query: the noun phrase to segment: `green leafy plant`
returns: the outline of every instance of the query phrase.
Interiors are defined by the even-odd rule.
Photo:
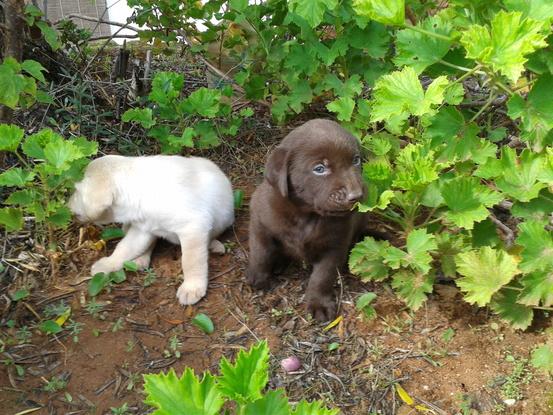
[[[235,414],[254,415],[338,415],[338,410],[327,409],[320,401],[308,402],[303,400],[294,406],[289,404],[283,390],[279,389],[263,392],[268,382],[269,354],[267,342],[263,341],[251,347],[249,351],[240,350],[234,364],[223,357],[219,366],[221,375],[217,376],[212,375],[209,371],[204,372],[201,377],[197,376],[192,369],[186,368],[182,376],[178,377],[173,369],[166,373],[144,375],[144,388],[146,395],[146,403],[155,408],[154,415],[169,414],[176,415],[181,414],[214,415],[219,414],[224,405],[228,402],[234,402]]]
[[[114,284],[119,284],[126,280],[126,274],[124,270],[118,270],[120,271],[112,272],[107,274],[103,273],[98,273],[93,276],[90,281],[88,287],[88,292],[90,296],[94,297],[98,295],[101,291],[107,288],[108,289]]]
[[[202,87],[194,91],[186,98],[181,97],[184,81],[183,75],[172,72],[158,72],[152,82],[152,89],[149,95],[150,107],[130,109],[123,114],[122,118],[123,122],[134,122],[139,124],[148,131],[149,136],[159,141],[163,153],[178,153],[185,147],[209,147],[219,145],[221,136],[226,135],[232,136],[237,133],[242,121],[242,116],[252,116],[253,111],[242,110],[239,116],[232,114],[230,105],[226,104],[224,98],[232,96],[232,88],[228,87],[221,90]]]
[[[15,155],[20,160],[20,167],[12,167],[0,174],[0,186],[9,189],[9,196],[3,201],[4,207],[0,208],[0,223],[9,231],[22,229],[24,216],[32,216],[38,231],[45,230],[50,244],[54,244],[54,229],[66,227],[70,223],[71,213],[66,205],[69,192],[81,177],[90,157],[97,152],[97,143],[91,142],[82,137],[66,139],[49,129],[45,129],[24,138],[24,131],[17,126],[2,124],[0,128],[0,151],[6,151]]]
[[[38,62],[30,59],[19,63],[14,58],[8,57],[0,64],[0,83],[3,87],[0,90],[0,103],[10,108],[14,109],[18,107],[25,108],[29,108],[38,100],[42,102],[48,102],[49,98],[47,94],[37,88],[37,82],[45,85],[46,81],[44,76],[45,68]]]

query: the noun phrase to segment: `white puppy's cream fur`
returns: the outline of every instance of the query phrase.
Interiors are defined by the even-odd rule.
[[[83,180],[76,184],[76,189],[68,205],[79,221],[100,224],[116,222],[122,224],[126,235],[117,245],[112,255],[101,259],[94,263],[91,270],[92,275],[101,272],[108,273],[122,269],[124,261],[133,261],[142,268],[147,268],[156,239],[160,237],[181,245],[184,280],[177,292],[178,301],[183,305],[196,303],[206,294],[208,282],[208,247],[220,249],[221,242],[213,240],[234,222],[233,194],[230,181],[214,163],[206,159],[194,157],[166,156],[129,157],[109,155],[93,160],[87,167]]]

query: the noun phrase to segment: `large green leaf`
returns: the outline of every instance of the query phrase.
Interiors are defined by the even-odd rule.
[[[549,219],[551,212],[553,212],[553,194],[547,189],[543,189],[540,193],[537,198],[525,203],[519,202],[514,203],[511,212],[514,216],[528,220],[532,220],[546,223]]]
[[[36,174],[32,171],[26,171],[18,167],[14,167],[0,174],[0,186],[14,187],[23,187],[28,182],[33,180]]]
[[[474,177],[461,176],[443,183],[441,190],[441,194],[445,202],[449,209],[445,214],[446,218],[452,222],[457,226],[472,230],[475,222],[481,222],[489,216],[488,207],[500,202],[503,198],[502,196],[481,185],[479,179]]]
[[[269,350],[266,340],[254,346],[247,352],[241,349],[233,366],[224,356],[220,362],[220,371],[221,375],[218,379],[218,385],[220,390],[223,395],[242,404],[260,399],[262,396],[261,392],[268,382],[268,370]]]
[[[8,151],[12,152],[16,151],[24,135],[24,130],[14,125],[0,124],[0,151]]]
[[[289,415],[290,412],[288,404],[288,400],[282,390],[272,390],[260,399],[246,404],[244,411],[244,415]]]
[[[418,310],[427,298],[427,294],[431,293],[433,289],[434,279],[434,274],[426,274],[419,271],[401,270],[392,276],[392,287],[396,290],[399,297],[404,300],[408,307],[415,311]]]
[[[55,51],[61,47],[61,43],[59,39],[58,33],[50,24],[42,20],[38,20],[40,21],[36,21],[35,25],[39,28],[43,35],[45,40],[50,46],[53,51]]]
[[[213,118],[219,113],[221,95],[220,91],[202,87],[191,93],[178,107],[187,114],[199,114],[205,117]]]
[[[512,119],[516,119],[520,118],[522,122],[521,127],[522,129],[521,138],[529,142],[535,151],[541,151],[548,144],[546,138],[548,134],[553,128],[553,101],[551,98],[551,92],[553,89],[553,74],[543,74],[537,79],[525,101],[521,96],[516,94],[512,96],[508,102],[508,114]]]
[[[420,116],[426,115],[430,116],[436,113],[435,107],[443,102],[445,89],[448,84],[448,79],[444,76],[437,77],[428,87],[426,91],[424,91],[415,71],[412,67],[406,66],[401,70],[383,76],[375,83],[372,107],[371,122],[384,121],[388,129],[394,133],[402,132],[404,124],[411,115]]]
[[[24,91],[26,84],[25,78],[19,74],[20,68],[20,64],[14,59],[8,56],[0,66],[0,85],[3,85],[0,89],[0,103],[10,108],[15,109],[19,101],[20,95]]]
[[[23,215],[20,209],[12,208],[0,208],[0,225],[4,226],[7,231],[13,231],[20,230],[23,226]]]
[[[144,402],[151,406],[157,408],[153,413],[155,415],[214,415],[218,414],[224,402],[221,393],[217,388],[214,377],[208,372],[204,374],[203,378],[200,381],[191,368],[187,368],[179,379],[172,368],[168,373],[150,374],[144,375],[144,389],[147,395]]]
[[[519,303],[531,306],[538,306],[541,304],[546,307],[553,305],[553,269],[546,271],[540,271],[527,274],[522,277],[519,281],[523,288],[519,295],[518,300]]]
[[[351,251],[348,264],[350,271],[363,279],[375,280],[377,281],[387,279],[389,268],[384,264],[383,259],[384,254],[389,246],[388,241],[377,241],[371,237],[367,237],[362,241],[357,243]]]
[[[540,176],[544,173],[546,159],[540,154],[532,153],[529,149],[525,149],[518,158],[515,149],[507,146],[503,146],[501,150],[501,159],[490,158],[476,170],[475,175],[486,179],[495,178],[495,183],[498,189],[510,196],[522,202],[527,202],[535,198],[539,195],[541,189],[545,188],[547,185],[539,181]]]
[[[410,267],[413,269],[418,270],[423,274],[430,272],[430,266],[432,259],[430,252],[436,250],[437,246],[434,235],[428,234],[426,229],[421,228],[412,231],[408,234],[406,242],[406,252],[400,249],[393,247],[389,247],[384,254],[385,263],[389,265],[393,269],[398,269],[401,267]]]
[[[296,13],[307,21],[312,28],[314,28],[320,24],[323,20],[324,14],[328,9],[330,11],[337,7],[338,0],[311,0],[307,1],[301,0],[289,0],[288,5],[290,10]]]
[[[327,109],[337,114],[337,118],[341,121],[348,121],[350,120],[355,106],[355,102],[352,98],[348,97],[341,97],[326,105]]]
[[[29,59],[24,61],[23,61],[21,65],[21,69],[29,74],[41,82],[45,83],[46,81],[42,72],[47,72],[46,68],[43,67],[39,62]]]
[[[553,17],[553,3],[549,0],[502,0],[508,11],[518,11],[522,12],[524,17],[529,17],[536,20],[550,21]]]
[[[71,162],[82,157],[82,154],[77,146],[72,142],[68,140],[64,140],[59,135],[58,137],[44,146],[44,155],[47,163],[59,171],[65,171],[71,167]]]
[[[415,69],[416,73],[420,74],[429,66],[437,62],[446,55],[453,41],[435,37],[429,34],[419,32],[409,28],[397,31],[396,38],[396,55],[393,60],[396,65],[401,66],[407,65]],[[417,26],[426,32],[437,34],[448,37],[453,29],[452,20],[444,13],[439,13],[418,23]]]
[[[521,254],[522,260],[520,264],[520,269],[525,272],[540,271],[553,271],[553,233],[544,229],[544,224],[536,221],[527,221],[519,225],[519,235],[516,241],[523,249]]]
[[[325,407],[323,403],[319,402],[320,401],[308,402],[302,399],[295,407],[292,411],[290,415],[339,415],[339,409],[329,409]]]
[[[517,302],[517,291],[510,289],[503,289],[494,295],[491,303],[490,308],[504,320],[508,322],[514,328],[524,330],[529,327],[533,319],[533,309]]]
[[[500,11],[492,18],[491,27],[476,25],[472,25],[462,33],[461,42],[467,51],[466,56],[489,66],[494,70],[506,76],[511,82],[516,82],[524,69],[524,65],[527,60],[527,56],[536,50],[547,46],[545,40],[546,36],[545,25],[541,22],[528,18],[523,18],[521,12],[510,12]]]
[[[489,303],[493,295],[505,285],[511,281],[514,276],[520,273],[515,258],[503,251],[496,250],[489,247],[481,247],[480,250],[460,253],[456,257],[457,270],[463,277],[456,280],[456,283],[465,294],[465,300],[472,304],[476,303],[480,306],[484,306]]]
[[[140,124],[144,128],[148,129],[152,127],[156,124],[156,120],[153,119],[153,114],[151,108],[134,108],[126,111],[122,116],[121,120],[124,122],[136,122]]]
[[[553,346],[549,344],[545,344],[533,350],[531,358],[531,362],[534,367],[542,370],[549,374],[553,374]]]
[[[366,17],[381,23],[400,26],[404,24],[405,20],[405,0],[353,0],[353,5],[355,12],[361,16]]]
[[[173,101],[179,97],[184,84],[184,75],[174,72],[158,72],[155,76],[152,82],[152,89],[149,95],[149,99],[163,106],[170,105]]]

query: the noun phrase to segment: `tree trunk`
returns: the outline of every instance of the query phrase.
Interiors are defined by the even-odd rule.
[[[23,19],[25,5],[24,0],[5,0],[3,5],[5,32],[4,40],[2,46],[3,58],[12,57],[19,62],[22,61],[24,41],[24,28],[25,23]],[[0,123],[10,123],[14,111],[5,106],[0,106]]]

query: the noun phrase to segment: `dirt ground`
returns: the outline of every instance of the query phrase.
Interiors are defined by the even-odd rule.
[[[353,276],[343,274],[336,289],[340,304],[341,323],[328,331],[308,317],[302,302],[309,270],[300,264],[294,265],[275,281],[269,292],[254,292],[244,281],[244,270],[247,260],[248,199],[260,178],[267,147],[258,146],[254,155],[235,147],[228,149],[234,162],[222,165],[237,187],[245,191],[245,204],[238,212],[235,226],[222,236],[228,251],[224,256],[210,256],[210,281],[208,295],[199,304],[182,308],[175,299],[180,271],[180,248],[164,242],[158,243],[151,264],[157,278],[149,287],[143,284],[145,273],[129,273],[126,281],[99,295],[97,301],[104,305],[103,311],[94,317],[85,309],[88,272],[93,261],[111,251],[115,243],[110,241],[105,251],[83,248],[68,255],[56,277],[23,301],[10,304],[6,294],[16,287],[3,287],[0,302],[2,326],[6,336],[15,336],[16,328],[34,324],[47,306],[62,301],[71,306],[73,320],[83,324],[78,340],[64,332],[57,336],[46,336],[34,330],[30,341],[5,346],[3,357],[24,368],[24,377],[18,374],[14,365],[5,363],[0,370],[0,414],[106,414],[127,402],[130,413],[145,414],[149,411],[143,402],[141,374],[174,368],[179,374],[187,365],[199,372],[206,370],[217,372],[220,356],[233,357],[237,350],[261,339],[268,339],[271,350],[270,388],[284,387],[292,403],[301,399],[323,399],[330,405],[340,408],[343,414],[408,414],[423,413],[399,399],[394,385],[398,383],[431,414],[553,414],[553,382],[544,375],[532,370],[525,362],[534,346],[545,341],[552,319],[542,314],[531,329],[523,333],[513,331],[484,309],[474,308],[463,301],[453,283],[438,284],[427,305],[412,314],[385,284],[363,283]],[[379,317],[366,322],[355,308],[355,298],[367,291],[377,292],[376,309]],[[191,319],[199,312],[209,315],[215,324],[215,332],[208,336],[191,324]],[[299,356],[302,369],[294,374],[285,374],[280,367],[280,360],[291,355]],[[57,392],[46,392],[44,388],[54,375],[64,379],[67,385]],[[78,227],[68,233],[65,246],[68,251],[78,246]],[[99,233],[89,227],[84,237],[96,241]],[[9,319],[16,321],[15,328],[5,328]],[[330,343],[339,343],[338,350],[327,350]]]

